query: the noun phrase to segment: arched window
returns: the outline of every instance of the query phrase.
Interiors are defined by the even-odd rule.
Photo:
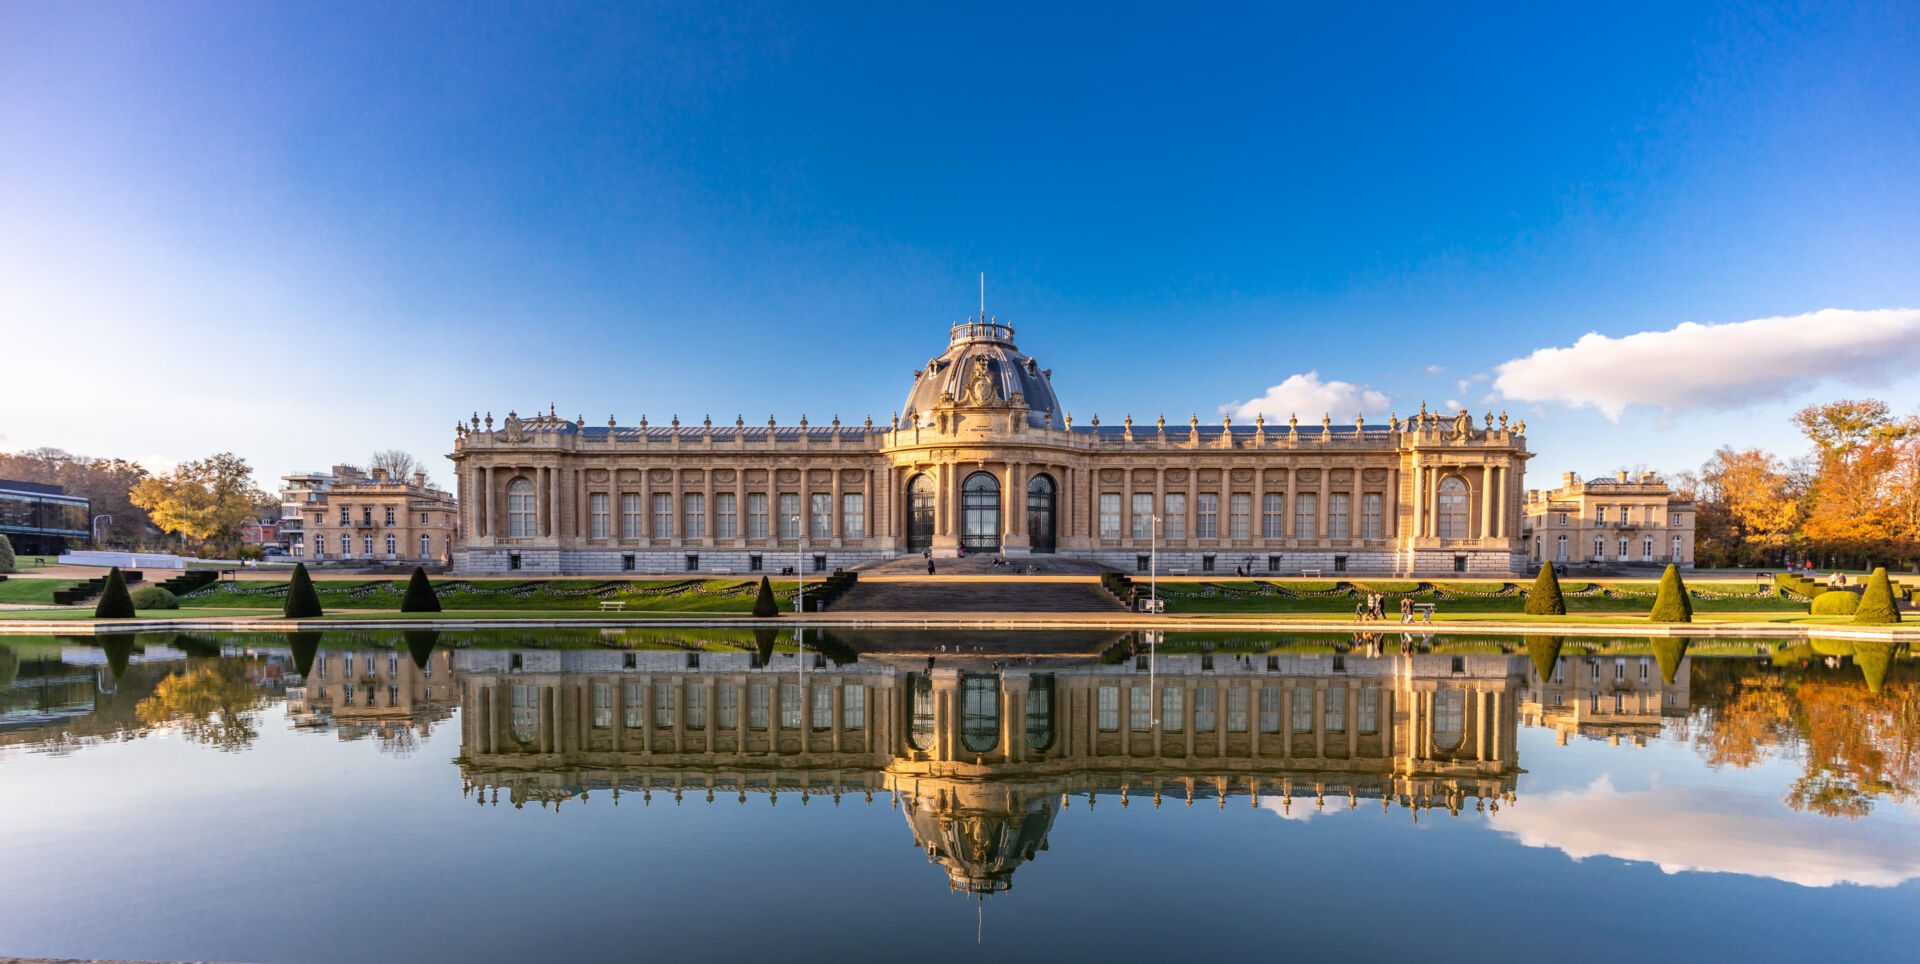
[[[962,717],[961,743],[968,752],[981,753],[993,750],[998,745],[1000,720],[999,678],[995,676],[965,674],[961,681]]]
[[[1469,537],[1468,484],[1457,476],[1450,476],[1442,480],[1438,488],[1437,524],[1437,536],[1442,539],[1464,539]]]
[[[1055,728],[1054,721],[1054,676],[1050,674],[1035,674],[1030,677],[1026,703],[1027,746],[1034,751],[1046,751],[1053,745]]]
[[[962,488],[962,512],[961,543],[964,548],[975,551],[994,551],[999,549],[1001,544],[1000,484],[997,478],[989,472],[976,472],[965,479]]]
[[[533,483],[525,478],[516,478],[509,483],[506,489],[508,518],[508,534],[510,538],[532,538],[535,534],[535,500]]]
[[[1561,535],[1557,537],[1557,561],[1562,562],[1568,561],[1568,540],[1566,535]]]
[[[1433,700],[1433,739],[1436,750],[1452,750],[1458,748],[1463,740],[1465,731],[1464,711],[1465,705],[1465,693],[1456,689],[1443,689],[1435,692]]]
[[[1051,476],[1043,473],[1034,476],[1029,482],[1027,488],[1027,526],[1031,552],[1050,553],[1056,550],[1055,484]]]
[[[933,688],[930,677],[924,673],[913,673],[908,676],[909,700],[908,741],[914,748],[925,751],[933,749],[935,733],[935,712]]]
[[[917,474],[909,481],[907,487],[907,548],[911,551],[921,551],[931,547],[935,526],[935,509],[936,503],[935,484],[931,476],[924,474]]]

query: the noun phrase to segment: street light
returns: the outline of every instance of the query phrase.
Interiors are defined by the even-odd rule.
[[[92,517],[90,524],[90,536],[93,540],[95,549],[103,548],[99,534],[101,521],[105,520],[110,526],[114,518],[111,514],[99,514]]]
[[[1150,613],[1157,614],[1160,610],[1157,594],[1157,536],[1162,519],[1156,515],[1150,515]]]

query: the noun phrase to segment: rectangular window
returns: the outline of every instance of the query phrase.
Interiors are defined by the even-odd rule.
[[[1607,508],[1604,506],[1596,506],[1596,523],[1601,525],[1605,524],[1607,516]]]
[[[1097,725],[1100,732],[1117,732],[1119,727],[1118,694],[1118,686],[1103,686],[1098,689],[1098,714]]]
[[[705,504],[704,493],[688,493],[683,496],[683,524],[682,537],[689,539],[703,538],[705,533]]]
[[[671,493],[654,493],[652,499],[652,526],[651,537],[658,539],[672,538],[673,530],[673,508]]]
[[[389,533],[385,536],[384,545],[385,553],[387,557],[392,558],[396,555],[396,538],[394,534]]]
[[[610,728],[612,724],[612,685],[605,683],[594,683],[592,690],[592,710],[593,728]]]
[[[1248,689],[1237,686],[1228,690],[1227,709],[1227,731],[1231,733],[1242,733],[1247,731],[1248,719]]]
[[[641,496],[636,493],[624,493],[621,497],[622,528],[620,536],[624,539],[636,539],[640,537],[643,523]]]
[[[345,505],[340,506],[339,523],[342,527],[350,524],[350,508]]]
[[[734,493],[716,493],[714,509],[714,538],[719,539],[733,539],[738,537],[736,497]]]
[[[736,684],[728,682],[720,682],[716,689],[716,714],[718,726],[723,729],[737,728],[739,723],[738,706],[738,688]]]
[[[686,718],[686,723],[689,728],[700,729],[706,729],[706,714],[705,687],[701,685],[688,685],[685,690]]]
[[[782,493],[778,495],[779,529],[779,538],[789,540],[797,540],[801,534],[800,499],[798,493]]]
[[[1267,493],[1263,495],[1262,537],[1270,540],[1284,538],[1284,495],[1279,493]]]
[[[1135,493],[1132,498],[1131,539],[1137,542],[1147,542],[1153,538],[1153,495],[1149,493]]]
[[[420,514],[419,521],[422,526],[430,525],[429,517],[428,513],[422,512]]]
[[[1099,505],[1099,535],[1102,540],[1118,540],[1121,535],[1121,497],[1119,493],[1101,493]]]
[[[1645,684],[1649,679],[1649,661],[1644,657],[1639,660],[1638,665],[1639,681]]]
[[[865,712],[865,687],[860,684],[849,683],[843,686],[843,705],[842,710],[843,728],[847,730],[864,730]]]
[[[1317,519],[1318,505],[1316,493],[1300,493],[1295,496],[1295,511],[1294,538],[1302,540],[1318,539],[1318,523]]]
[[[1185,493],[1169,493],[1164,498],[1165,513],[1163,513],[1162,538],[1170,541],[1187,539],[1187,501]]]
[[[783,729],[797,729],[801,728],[802,708],[798,682],[781,682],[780,687],[780,724]]]
[[[749,685],[749,728],[755,730],[767,730],[769,721],[769,685],[764,682],[754,682]]]
[[[1194,533],[1196,539],[1217,539],[1218,495],[1211,493],[1202,493],[1197,496],[1195,527]]]
[[[368,535],[362,537],[363,553],[367,558],[371,558],[374,552],[373,547],[373,541],[372,536]]]
[[[422,534],[419,538],[419,552],[420,558],[425,559],[429,558],[431,553],[430,546],[430,536],[426,534]]]
[[[748,495],[748,539],[764,540],[768,537],[769,530],[768,507],[768,496],[763,493],[753,493]]]
[[[384,507],[384,517],[383,521],[385,526],[393,526],[395,523],[395,510],[393,506]]]
[[[831,493],[815,493],[810,496],[810,538],[822,541],[831,540],[833,529],[831,514],[832,510]]]
[[[1349,519],[1350,497],[1349,493],[1329,493],[1327,534],[1330,538],[1345,539],[1350,537]]]
[[[1134,732],[1145,732],[1151,729],[1152,710],[1150,692],[1148,686],[1131,686],[1129,707],[1130,727]]]
[[[653,708],[654,726],[663,728],[673,726],[675,719],[675,684],[667,681],[655,681],[653,695]]]
[[[749,556],[749,570],[753,572],[759,572],[764,570],[764,556],[755,554]]]
[[[1313,723],[1314,689],[1310,686],[1298,685],[1294,687],[1292,714],[1292,729],[1294,733],[1308,733],[1312,731]]]
[[[1365,687],[1358,692],[1357,721],[1358,732],[1362,735],[1376,735],[1379,731],[1378,719],[1380,690],[1376,687]]]
[[[1212,687],[1204,687],[1196,690],[1194,694],[1194,728],[1196,733],[1213,733],[1216,727],[1217,709],[1217,690]]]
[[[1615,682],[1623,682],[1625,678],[1625,663],[1624,659],[1616,659],[1614,662],[1614,670],[1613,677]]]
[[[860,493],[844,493],[842,497],[842,538],[848,540],[859,540],[865,538],[864,519],[864,495]]]
[[[699,554],[687,554],[684,558],[684,570],[690,572],[698,571],[700,567]]]
[[[351,556],[351,536],[343,534],[340,538],[340,554],[343,556]]]
[[[1366,493],[1362,499],[1362,523],[1361,538],[1373,540],[1382,538],[1382,519],[1383,499],[1380,493]]]
[[[1165,731],[1171,733],[1183,732],[1185,721],[1185,690],[1177,687],[1169,687],[1162,692],[1162,726]]]
[[[629,682],[625,686],[624,725],[629,728],[638,728],[644,725],[644,694],[643,683]]]
[[[1251,495],[1244,493],[1238,493],[1230,495],[1229,506],[1229,539],[1244,540],[1250,538],[1250,521]]]
[[[1346,686],[1328,688],[1325,692],[1324,725],[1326,733],[1345,733],[1346,725]]]
[[[811,725],[814,730],[826,730],[832,727],[832,687],[823,685],[817,685],[812,688],[812,704]]]
[[[610,524],[609,497],[604,493],[592,493],[590,497],[590,527],[591,539],[605,539],[609,537]]]
[[[1276,733],[1280,732],[1281,706],[1281,692],[1279,688],[1270,686],[1261,686],[1259,693],[1259,725],[1261,733]]]

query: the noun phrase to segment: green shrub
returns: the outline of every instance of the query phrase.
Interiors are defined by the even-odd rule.
[[[1853,615],[1854,623],[1881,625],[1899,623],[1901,618],[1893,595],[1886,568],[1880,567],[1875,569],[1869,578],[1864,592]]]
[[[1526,601],[1524,613],[1535,615],[1565,615],[1567,611],[1557,576],[1551,563],[1543,563]]]
[[[1850,616],[1855,614],[1861,597],[1849,591],[1830,591],[1813,597],[1810,607],[1810,614],[1824,616]]]
[[[442,608],[437,596],[423,567],[416,566],[411,575],[399,610],[404,613],[425,612],[441,612]]]
[[[173,593],[157,585],[143,587],[132,592],[131,599],[136,610],[179,609],[179,604]]]
[[[767,576],[763,575],[760,581],[752,613],[755,618],[768,618],[777,617],[780,613],[779,607]]]
[[[1690,597],[1676,564],[1668,564],[1661,578],[1657,595],[1649,615],[1650,622],[1680,623],[1691,622],[1693,611]]]
[[[101,596],[96,606],[94,617],[99,619],[132,618],[137,614],[122,572],[117,566],[110,570]]]
[[[295,568],[290,581],[283,612],[284,617],[290,619],[317,618],[323,614],[321,603],[303,563],[298,563]]]
[[[15,554],[10,542],[5,535],[0,535],[0,573],[9,573],[15,571],[16,559]]]

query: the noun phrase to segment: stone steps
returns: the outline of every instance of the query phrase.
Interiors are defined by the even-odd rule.
[[[860,581],[831,608],[831,612],[995,612],[1094,613],[1125,612],[1125,607],[1094,582],[1025,582],[1002,580],[989,581],[943,582],[936,578],[925,581]]]

